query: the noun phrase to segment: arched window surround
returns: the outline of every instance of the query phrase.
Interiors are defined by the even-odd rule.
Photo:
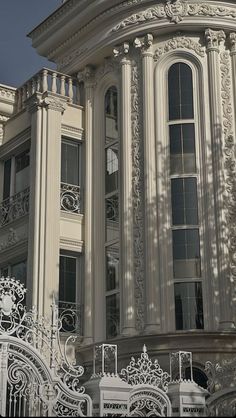
[[[98,221],[94,227],[94,246],[96,255],[94,265],[94,302],[95,306],[94,323],[94,329],[95,341],[106,340],[106,299],[105,276],[105,270],[106,266],[105,257],[105,173],[105,149],[104,145],[105,131],[105,119],[104,114],[105,96],[108,89],[113,86],[117,88],[118,96],[118,102],[117,106],[120,110],[120,88],[118,78],[114,72],[111,71],[103,75],[98,82],[94,94],[94,152],[93,156],[94,172],[94,219],[99,219],[100,224],[98,226]],[[122,283],[120,280],[120,293],[122,293]],[[119,174],[120,172],[120,159],[119,161]],[[118,124],[120,127],[120,120],[118,120]],[[122,308],[120,306],[120,312],[122,312]],[[118,109],[118,115],[120,113]]]
[[[204,330],[212,329],[216,325],[214,321],[217,316],[218,302],[215,297],[215,311],[210,314],[206,296],[213,299],[217,285],[217,273],[214,273],[213,263],[208,260],[213,260],[213,250],[208,247],[207,240],[214,247],[216,240],[213,225],[209,236],[208,230],[212,221],[208,216],[208,205],[214,205],[213,198],[213,187],[210,183],[211,179],[210,169],[211,153],[210,115],[207,103],[209,103],[207,63],[201,62],[196,55],[188,51],[176,50],[167,53],[159,59],[155,67],[155,103],[156,125],[157,155],[157,194],[159,217],[159,227],[160,269],[163,282],[161,286],[163,304],[162,309],[162,327],[164,331],[184,332],[175,330],[174,293],[173,265],[171,227],[171,201],[169,155],[168,86],[168,70],[173,64],[181,62],[188,65],[192,69],[193,85],[194,115],[193,122],[195,126],[195,141],[197,170],[199,227],[200,241],[200,250],[202,265],[202,284],[204,319]],[[206,197],[206,186],[210,194]],[[171,305],[171,311],[166,309]],[[180,119],[177,123],[181,123]]]

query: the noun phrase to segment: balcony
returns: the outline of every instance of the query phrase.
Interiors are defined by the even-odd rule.
[[[45,68],[43,68],[19,88],[17,89],[16,94],[16,112],[19,112],[25,108],[25,101],[37,92],[40,93],[49,92],[61,95],[67,98],[69,103],[74,104],[80,104],[80,99],[79,84],[77,79],[75,78],[59,72]]]
[[[26,189],[2,201],[1,205],[0,206],[0,228],[28,214],[29,212],[29,188]]]
[[[61,183],[61,189],[60,198],[61,206],[61,210],[64,211],[72,213],[79,214],[81,213],[81,197],[80,186],[73,185],[65,183]]]
[[[71,333],[75,333],[80,336],[82,336],[82,306],[79,304],[74,303],[70,302],[60,301],[58,303],[58,311],[60,323],[61,329],[60,327],[60,332]]]

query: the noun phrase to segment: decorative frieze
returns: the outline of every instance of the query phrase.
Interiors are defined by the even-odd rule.
[[[151,7],[142,11],[135,13],[121,21],[121,22],[111,29],[115,32],[122,30],[128,26],[141,24],[150,21],[160,20],[164,19],[168,19],[172,22],[176,24],[180,22],[186,17],[191,17],[195,16],[204,17],[223,17],[232,18],[236,19],[236,9],[228,7],[220,6],[210,5],[205,2],[196,3],[194,2],[189,3],[185,0],[177,0],[173,2],[169,0],[167,0],[165,4],[160,4],[154,7]]]
[[[190,38],[185,36],[179,36],[177,35],[171,39],[166,42],[161,46],[156,49],[154,55],[154,59],[157,60],[163,55],[168,52],[173,50],[180,49],[188,49],[193,51],[198,55],[203,58],[205,54],[205,48],[203,48],[199,42],[197,42]]]
[[[223,30],[215,31],[211,29],[207,28],[205,32],[205,36],[207,51],[218,51],[219,49],[220,43],[226,39],[226,36],[224,31]]]
[[[9,228],[9,232],[8,235],[5,240],[3,240],[0,244],[0,252],[4,251],[15,245],[24,241],[27,239],[27,234],[28,233],[24,232],[20,234],[14,229],[13,228]]]

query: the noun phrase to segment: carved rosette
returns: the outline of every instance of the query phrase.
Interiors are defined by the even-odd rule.
[[[132,82],[131,89],[132,111],[132,148],[133,156],[132,154],[133,164],[133,197],[134,219],[134,267],[135,287],[136,309],[136,328],[141,331],[144,327],[144,227],[143,210],[144,206],[143,197],[143,186],[144,182],[143,163],[142,125],[141,121],[142,119],[142,112],[141,97],[140,93],[141,89],[141,82],[140,78],[141,74],[140,62],[138,58],[132,60]]]
[[[225,179],[226,191],[227,217],[227,224],[230,225],[229,232],[229,242],[230,268],[231,280],[234,284],[234,290],[233,301],[236,297],[236,180],[235,145],[233,130],[233,109],[231,99],[232,95],[231,88],[231,69],[229,52],[224,51],[220,55],[221,83],[221,97],[222,101],[223,123],[224,145],[224,159]]]

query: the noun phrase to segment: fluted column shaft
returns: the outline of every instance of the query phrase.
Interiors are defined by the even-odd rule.
[[[146,296],[146,310],[145,333],[156,333],[160,328],[160,301],[158,269],[157,229],[156,170],[155,139],[154,96],[154,79],[152,35],[147,35],[142,39],[135,39],[136,47],[140,47],[142,59],[143,93],[143,118],[144,162],[144,176],[145,198],[145,274]]]
[[[135,333],[135,305],[134,282],[134,257],[133,234],[133,215],[132,192],[132,141],[131,118],[131,61],[124,55],[121,59],[120,63],[121,69],[121,150],[120,154],[122,179],[121,194],[121,217],[122,221],[121,246],[121,277],[123,285],[122,312],[123,319],[122,334],[125,335],[131,335]]]
[[[94,314],[93,303],[93,229],[93,119],[94,97],[94,84],[92,78],[85,81],[85,160],[86,158],[85,165],[86,165],[85,172],[85,277],[86,279],[84,283],[84,343],[89,344],[93,342],[93,318]]]
[[[229,268],[229,257],[226,239],[227,235],[227,229],[225,213],[224,192],[224,176],[223,153],[223,126],[221,102],[220,73],[219,51],[220,42],[225,39],[225,35],[223,31],[213,31],[208,28],[206,35],[208,62],[210,105],[211,126],[212,146],[213,174],[216,221],[217,243],[217,255],[220,301],[220,312],[219,325],[221,329],[225,329],[232,328],[232,309],[230,297]]]

